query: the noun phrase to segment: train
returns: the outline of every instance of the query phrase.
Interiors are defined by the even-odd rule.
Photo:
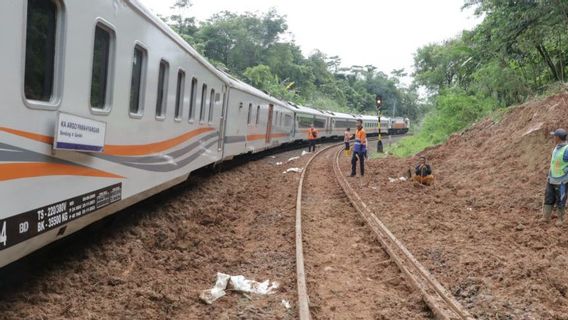
[[[320,131],[319,139],[341,137],[346,128],[354,128],[356,119],[362,119],[369,135],[378,135],[378,117],[348,114],[312,108],[277,99],[216,68],[137,0],[71,1],[67,0],[0,1],[0,22],[11,31],[0,33],[0,39],[4,44],[0,61],[1,78],[0,165],[0,268],[131,205],[187,180],[196,169],[213,166],[243,155],[252,154],[307,139],[307,128],[312,124]],[[381,133],[390,134],[396,122],[389,118],[381,118]]]

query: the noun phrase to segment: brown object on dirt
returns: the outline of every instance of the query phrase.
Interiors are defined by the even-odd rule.
[[[376,214],[389,228],[431,272],[477,319],[568,319],[568,228],[539,222],[536,218],[541,211],[545,183],[553,144],[548,132],[560,127],[568,127],[568,93],[508,109],[501,121],[483,120],[461,133],[451,136],[445,144],[429,148],[412,158],[402,159],[392,157],[369,161],[368,173],[359,185],[359,192]],[[410,183],[389,183],[388,177],[396,175],[416,162],[419,155],[425,155],[436,168],[436,188],[416,188]],[[341,167],[347,173],[349,164],[344,162]]]

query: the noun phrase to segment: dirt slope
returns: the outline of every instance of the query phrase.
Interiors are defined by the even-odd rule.
[[[417,157],[410,159],[388,158],[369,162],[369,175],[359,182],[360,191],[379,216],[409,248],[459,299],[478,319],[568,319],[568,225],[561,228],[538,221],[537,216],[541,209],[544,187],[553,144],[548,133],[558,127],[568,127],[568,93],[510,109],[499,123],[486,119],[465,132],[452,136],[446,144],[428,149],[420,154],[427,156],[434,169],[436,184],[432,187],[424,187],[408,182],[389,182],[389,177],[398,178],[417,162]],[[346,160],[343,169],[347,171],[348,164]]]

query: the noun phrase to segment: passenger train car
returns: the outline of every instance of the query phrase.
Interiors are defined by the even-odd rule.
[[[391,119],[390,120],[389,130],[389,134],[406,134],[408,131],[410,126],[410,122],[408,118],[396,117]]]
[[[0,20],[4,26],[14,26],[9,32],[0,32],[0,41],[6,45],[2,48],[0,98],[0,197],[0,267],[5,265],[132,204],[186,180],[192,171],[249,153],[255,153],[284,144],[306,139],[306,129],[314,122],[322,138],[340,136],[347,126],[354,128],[355,116],[317,110],[280,101],[216,69],[159,19],[151,14],[136,0],[101,0],[96,2],[63,0],[0,1]],[[364,117],[365,124],[376,126],[377,118]]]

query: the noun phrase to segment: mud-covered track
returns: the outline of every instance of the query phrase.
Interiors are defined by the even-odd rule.
[[[377,236],[383,247],[405,275],[407,279],[416,289],[420,291],[423,298],[437,318],[446,320],[461,319],[474,319],[469,313],[453,296],[448,290],[446,290],[410,252],[371,211],[356,191],[347,180],[340,167],[340,161],[341,150],[338,150],[334,162],[334,172],[340,185],[352,204]]]
[[[320,151],[312,157],[306,165],[301,177],[298,191],[296,213],[296,240],[298,288],[298,312],[300,320],[315,319],[367,319],[371,318],[432,319],[432,314],[420,296],[419,291],[407,285],[402,272],[381,245],[351,204],[339,184],[333,172],[335,150],[331,146]]]

